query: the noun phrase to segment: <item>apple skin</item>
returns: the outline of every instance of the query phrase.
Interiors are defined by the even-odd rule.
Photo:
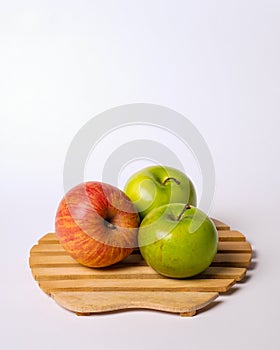
[[[218,234],[215,226],[211,219],[199,209],[179,203],[173,203],[155,209],[148,214],[141,223],[138,235],[138,242],[140,251],[147,264],[160,274],[167,277],[178,278],[186,278],[194,276],[205,270],[212,262],[217,252],[218,242]]]
[[[153,209],[166,204],[173,203],[188,203],[196,207],[197,203],[196,192],[193,184],[186,174],[174,168],[165,166],[149,166],[137,172],[130,177],[124,187],[124,191],[136,206],[138,210],[141,220]]]
[[[128,197],[119,189],[111,185],[99,182],[85,182],[76,186],[67,192],[59,204],[56,214],[55,223],[55,229],[58,239],[67,252],[78,262],[83,265],[90,267],[105,267],[116,263],[127,257],[137,246],[137,238],[140,221],[139,216],[135,207]]]

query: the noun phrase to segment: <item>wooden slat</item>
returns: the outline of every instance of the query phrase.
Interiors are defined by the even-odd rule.
[[[238,242],[233,241],[229,242],[225,241],[226,242],[219,242],[218,245],[218,252],[223,253],[250,253],[253,251],[249,242],[238,241]]]
[[[33,267],[33,273],[36,280],[59,279],[65,279],[65,275],[70,278],[115,278],[162,278],[162,276],[148,266],[122,266],[118,268],[92,269],[85,268],[78,264],[68,266],[66,271],[64,267],[53,265],[49,265]],[[242,268],[222,267],[211,267],[211,266],[198,276],[201,278],[232,278],[238,281],[242,279],[246,273],[246,269]],[[57,274],[52,274],[53,270],[57,271]],[[72,268],[76,268],[74,272]],[[78,274],[82,271],[82,275]],[[73,275],[69,276],[70,272]],[[51,271],[51,274],[48,272]]]
[[[168,312],[179,313],[183,316],[193,316],[197,310],[202,309],[218,297],[218,293],[214,292],[193,292],[166,292],[162,291],[149,293],[140,291],[136,292],[111,292],[109,291],[105,293],[101,292],[53,292],[51,295],[56,302],[63,307],[80,315],[126,309],[135,308],[160,310]]]
[[[252,251],[251,245],[247,242],[239,241],[237,242],[233,241],[227,242],[219,242],[218,247],[218,252],[225,253],[229,253],[233,252],[240,253],[247,253]],[[31,251],[31,255],[58,255],[56,256],[64,255],[68,255],[68,254],[63,247],[59,244],[47,244],[43,243],[43,244],[36,245],[33,247]]]
[[[68,255],[45,255],[35,254],[30,257],[30,267],[46,267],[50,266],[57,267],[78,266],[82,266],[77,263]],[[250,265],[252,253],[217,253],[211,266],[222,266],[243,267],[247,267]],[[116,265],[120,267],[125,266],[145,266],[147,265],[140,254],[131,255]],[[115,268],[112,265],[111,268]]]
[[[84,267],[80,265],[81,266],[61,267],[34,267],[33,272],[34,278],[39,281],[44,280],[49,280],[82,279],[114,279],[118,278],[123,279],[136,278],[140,279],[147,278],[161,278],[161,276],[148,266],[124,266],[117,268],[112,268],[108,269],[104,268],[96,268],[98,269]]]
[[[41,244],[55,244],[59,243],[58,239],[55,233],[48,233],[44,235],[44,236],[39,239],[38,243]]]
[[[218,231],[219,230],[228,230],[226,231],[230,230],[230,226],[217,219],[211,218],[211,219],[214,223]]]
[[[246,241],[246,239],[244,235],[240,232],[235,230],[230,231],[226,230],[219,230],[218,233],[219,241]]]
[[[71,256],[67,255],[40,255],[34,254],[36,255],[31,255],[29,259],[29,264],[31,268],[36,267],[57,267],[80,266],[80,264],[74,259]]]
[[[233,253],[235,254],[226,253],[224,254],[217,254],[214,259],[212,266],[223,266],[242,267],[249,267],[251,260],[252,253]]]
[[[55,267],[82,266],[70,256],[66,254],[62,255],[46,254],[32,254],[29,259],[29,263],[31,268],[36,267]],[[132,254],[122,261],[109,267],[113,269],[116,267],[125,266],[132,266],[137,265],[141,266],[143,265],[147,265],[140,254]]]
[[[238,251],[234,251],[232,250],[231,252],[227,251],[225,253],[223,252],[218,252],[215,257],[213,262],[212,265],[217,266],[225,266],[242,267],[246,267],[250,265],[251,258],[252,254],[252,252],[248,253],[241,253]],[[122,261],[117,264],[122,265],[131,266],[138,265],[147,265],[140,254],[132,254]]]
[[[211,266],[206,270],[201,274],[193,278],[219,278],[217,279],[224,278],[229,278],[237,280],[235,281],[240,281],[245,277],[246,273],[246,268],[233,267]]]
[[[235,283],[235,279],[200,279],[178,280],[168,278],[160,279],[135,279],[131,278],[129,279],[89,279],[61,280],[39,281],[39,284],[42,290],[49,294],[56,291],[135,291],[185,291],[208,292],[226,292]]]
[[[226,225],[222,226],[224,230],[218,230],[219,240],[222,241],[245,241],[246,239],[244,235],[240,232],[235,230],[225,230],[225,227],[229,227]],[[58,244],[59,242],[55,233],[47,233],[37,242],[40,244]]]
[[[151,268],[146,265],[143,266],[138,264],[134,266],[131,266],[123,264],[117,264],[108,268],[96,269],[91,269],[90,275],[94,278],[138,278],[161,278],[161,276]],[[44,269],[45,268],[55,268],[62,267],[66,268],[77,267],[82,267],[79,263],[75,262],[75,260],[68,256],[57,256],[59,257],[51,256],[44,257],[40,256],[35,256],[30,258],[30,265],[33,269],[38,268]],[[245,276],[246,272],[246,268],[218,267],[210,267],[198,276],[201,278],[232,278],[239,281]],[[36,277],[39,279],[46,278],[44,270],[38,270],[42,271],[41,276],[37,269],[37,274],[41,277]]]
[[[48,244],[42,243],[44,244],[34,245],[32,248],[30,252],[31,255],[37,254],[44,255],[68,255],[68,254],[63,247],[63,246],[58,243],[56,244]]]

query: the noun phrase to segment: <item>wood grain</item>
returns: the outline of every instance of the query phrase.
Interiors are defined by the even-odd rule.
[[[235,230],[227,230],[223,229],[225,230],[218,230],[219,241],[245,241],[246,239],[244,235],[240,232]],[[55,233],[48,233],[43,236],[43,237],[39,239],[38,243],[41,244],[58,244],[59,242],[57,238]],[[229,226],[225,226],[226,228]]]
[[[69,256],[35,256],[30,259],[30,265],[32,268],[33,275],[36,280],[59,279],[63,279],[65,275],[69,278],[75,279],[76,278],[84,278],[81,276],[86,276],[86,278],[162,278],[159,274],[145,264],[141,265],[138,264],[130,265],[123,263],[116,264],[114,267],[98,269],[94,269],[86,268],[82,266]],[[211,266],[198,276],[201,278],[232,278],[239,281],[246,275],[246,268],[232,267],[215,267]],[[73,268],[77,268],[74,271]]]
[[[96,269],[83,266],[76,262],[59,243],[55,233],[48,233],[39,239],[38,243],[31,248],[29,262],[34,278],[39,284],[40,288],[54,299],[61,306],[80,315],[88,315],[95,313],[135,308],[142,309],[150,309],[176,313],[182,316],[193,316],[197,310],[205,307],[218,297],[219,293],[227,292],[235,283],[243,279],[251,262],[252,254],[252,247],[241,232],[232,230],[228,225],[216,219],[212,219],[217,227],[219,238],[218,251],[211,266],[200,274],[188,279],[172,279],[161,276],[145,263],[138,249],[121,262],[109,267]]]
[[[89,315],[93,313],[108,312],[108,311],[132,309],[148,309],[164,311],[174,313],[178,313],[183,316],[193,316],[197,310],[202,309],[217,298],[219,294],[214,292],[209,293],[197,292],[165,292],[163,291],[150,293],[144,292],[118,292],[114,291],[114,292],[58,292],[51,293],[52,298],[61,306],[78,314],[79,315]]]
[[[100,291],[157,291],[175,291],[173,292],[181,291],[204,292],[225,292],[235,284],[235,279],[191,279],[187,280],[163,279],[141,279],[137,278],[123,279],[85,279],[81,279],[69,280],[68,279],[62,280],[40,281],[39,285],[43,291],[50,295],[52,291],[85,291],[89,292]]]
[[[223,253],[232,253],[230,252],[238,253],[243,252],[241,253],[251,252],[252,250],[250,243],[245,241],[220,241],[218,245],[218,252]],[[62,255],[68,255],[68,254],[62,246],[58,243],[51,243],[53,244],[45,243],[40,243],[37,245],[33,246],[32,250],[31,251],[31,255],[57,255],[55,256]]]
[[[230,230],[230,226],[219,220],[214,218],[211,218],[215,225],[217,229],[218,230],[222,230],[220,231],[226,230]]]

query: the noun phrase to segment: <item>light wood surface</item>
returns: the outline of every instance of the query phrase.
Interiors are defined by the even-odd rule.
[[[225,293],[237,282],[243,279],[251,262],[252,254],[252,249],[250,244],[242,233],[238,231],[230,230],[229,226],[216,219],[212,219],[218,229],[219,239],[218,251],[211,266],[199,275],[188,279],[172,279],[161,276],[150,267],[146,263],[137,249],[131,255],[121,262],[109,267],[96,269],[83,266],[72,259],[60,244],[54,233],[49,233],[40,238],[37,244],[31,248],[29,261],[32,273],[42,290],[49,295],[61,306],[80,315],[88,315],[103,312],[130,309],[150,309],[176,313],[182,316],[193,316],[197,310],[202,309],[218,297],[219,293]]]
[[[230,252],[239,253],[247,253],[247,252],[251,253],[252,249],[251,250],[251,246],[248,242],[244,241],[219,241],[218,246],[218,253],[232,253]],[[56,255],[54,256],[63,255],[68,255],[68,254],[62,246],[58,243],[44,243],[44,240],[42,244],[39,241],[39,245],[34,245],[31,251],[31,255]]]
[[[51,294],[52,297],[58,304],[67,309],[75,312],[79,315],[89,315],[94,311],[96,313],[119,310],[140,308],[145,309],[151,309],[175,313],[178,313],[183,316],[193,316],[197,310],[202,309],[217,298],[219,294],[214,292],[201,293],[193,292],[178,292],[158,291],[150,293],[144,292],[133,292],[125,291],[123,292],[110,291],[106,292],[77,292],[73,293],[69,292],[55,292]]]

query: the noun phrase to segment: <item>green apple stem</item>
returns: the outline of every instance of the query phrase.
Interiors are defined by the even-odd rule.
[[[182,217],[186,210],[191,209],[191,206],[188,204],[186,204],[183,209],[180,213],[177,219],[177,221],[180,221]]]
[[[165,179],[163,183],[163,185],[165,185],[167,181],[171,180],[176,181],[174,182],[178,185],[180,185],[180,181],[173,177],[169,177]]]

